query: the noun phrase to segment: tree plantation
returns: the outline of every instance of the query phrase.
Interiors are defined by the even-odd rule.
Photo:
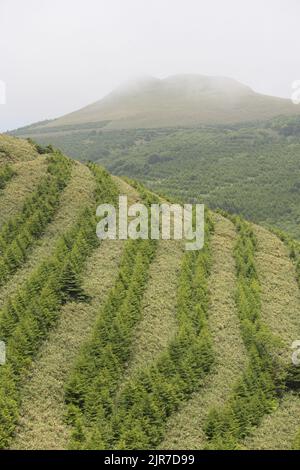
[[[102,204],[118,205],[120,195],[126,196],[129,204],[144,204],[146,212],[151,210],[151,204],[165,203],[166,199],[154,193],[135,180],[113,176],[96,163],[83,164],[71,160],[51,146],[46,147],[16,138],[0,136],[1,159],[0,176],[0,341],[5,342],[6,360],[0,367],[0,448],[5,449],[89,449],[122,450],[175,448],[218,449],[246,449],[255,448],[298,449],[300,430],[300,369],[291,360],[291,344],[300,336],[300,243],[278,229],[267,229],[223,210],[205,210],[204,246],[201,250],[188,251],[184,249],[184,240],[140,239],[99,240],[96,233],[97,222],[96,209]],[[230,377],[228,359],[238,365]],[[239,130],[232,130],[231,145],[235,145]],[[228,334],[229,325],[236,325],[235,334]],[[151,157],[151,166],[160,161],[158,157]],[[168,201],[177,202],[171,190]],[[9,206],[11,198],[19,203]]]
[[[220,208],[231,213],[239,214],[249,220],[268,226],[273,226],[288,232],[291,236],[300,239],[299,226],[300,217],[299,208],[299,156],[300,144],[299,137],[300,121],[299,117],[281,117],[270,120],[222,124],[199,125],[189,129],[185,126],[142,129],[140,125],[135,129],[99,129],[96,123],[85,124],[69,130],[57,127],[35,128],[17,131],[16,135],[32,137],[43,144],[53,143],[68,154],[82,161],[90,160],[101,164],[114,174],[138,179],[154,191],[184,203],[204,203],[213,209]]]

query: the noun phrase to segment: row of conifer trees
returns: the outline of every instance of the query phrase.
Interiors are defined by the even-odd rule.
[[[57,151],[47,157],[47,174],[42,180],[37,188],[25,201],[22,210],[14,217],[1,226],[0,233],[0,285],[3,285],[10,275],[23,265],[28,257],[29,252],[35,241],[43,235],[46,226],[52,219],[59,205],[60,197],[61,192],[67,184],[70,178],[72,162]]]
[[[49,332],[58,320],[62,305],[69,301],[85,301],[87,297],[81,287],[80,276],[86,260],[99,242],[96,236],[96,220],[95,211],[97,203],[107,202],[100,197],[113,199],[117,193],[115,186],[108,174],[100,168],[92,167],[91,169],[96,179],[97,189],[95,196],[95,205],[83,208],[81,214],[72,228],[60,238],[53,253],[40,265],[25,283],[5,304],[0,311],[0,339],[6,343],[6,364],[0,367],[0,448],[6,448],[9,443],[18,419],[18,413],[20,404],[22,387],[32,361]]]

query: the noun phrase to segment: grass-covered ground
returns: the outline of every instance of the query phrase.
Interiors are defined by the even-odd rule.
[[[299,394],[290,392],[285,395],[277,409],[272,414],[265,416],[261,424],[258,428],[253,430],[253,432],[243,443],[246,449],[251,450],[292,450],[296,433],[300,426],[300,399]]]
[[[60,236],[72,227],[72,225],[82,210],[83,205],[91,203],[95,184],[90,171],[85,167],[77,164],[73,167],[70,181],[64,190],[61,197],[60,206],[52,222],[48,225],[42,238],[36,245],[30,254],[29,258],[22,268],[12,275],[6,284],[0,288],[0,306],[15,292],[16,288],[21,287],[34,271],[53,251]],[[3,196],[7,198],[10,196],[10,188],[6,188]],[[28,183],[28,191],[30,186]]]
[[[257,243],[256,264],[261,286],[262,307],[261,311],[262,319],[275,336],[281,340],[277,348],[278,353],[282,361],[286,364],[290,364],[291,360],[291,347],[294,340],[300,337],[300,293],[296,278],[296,273],[295,266],[289,256],[288,249],[278,237],[261,227],[255,226],[254,230],[257,238]]]
[[[0,210],[1,214],[0,227],[10,218],[15,216],[21,209],[27,196],[29,196],[45,175],[47,167],[46,164],[45,159],[40,157],[30,161],[22,162],[18,162],[11,164],[11,168],[15,171],[15,176],[7,183],[5,187],[0,193]]]
[[[195,449],[212,448],[292,448],[299,425],[300,404],[296,373],[294,381],[286,381],[286,373],[291,367],[291,343],[300,335],[299,245],[262,227],[228,215],[208,211],[206,215],[206,241],[204,251],[187,253],[180,242],[169,241],[147,242],[105,241],[97,244],[95,210],[98,202],[116,202],[118,194],[127,194],[130,204],[139,201],[151,202],[159,199],[136,182],[109,175],[96,165],[71,164],[70,176],[60,191],[57,206],[50,221],[39,221],[43,229],[39,237],[34,239],[27,257],[19,268],[11,273],[0,289],[0,340],[8,341],[7,364],[0,367],[0,443],[2,448],[30,449],[149,448]],[[34,192],[47,173],[48,152],[23,142],[26,161],[18,159],[18,150],[7,160],[15,172],[5,182],[0,194],[0,212],[6,219],[18,220],[25,201]],[[19,141],[9,140],[10,148],[15,148]]]
[[[233,256],[233,252],[236,241],[236,234],[233,223],[217,214],[215,222],[214,234],[212,238],[212,272],[209,285],[211,297],[208,321],[213,339],[215,358],[215,365],[204,385],[169,421],[167,431],[161,447],[165,449],[202,449],[207,445],[207,441],[204,430],[205,421],[209,412],[212,407],[226,402],[236,380],[245,366],[247,358],[244,346],[241,338],[239,322],[234,297],[236,286],[235,264]]]
[[[148,285],[143,297],[142,306],[142,318],[137,327],[134,335],[132,348],[133,352],[132,358],[125,373],[124,381],[120,388],[140,369],[146,367],[158,358],[159,354],[163,352],[173,338],[177,330],[176,311],[178,280],[183,257],[183,248],[182,243],[178,242],[164,240],[159,242],[155,258],[150,267]]]
[[[109,241],[104,241],[94,253],[87,263],[83,275],[84,280],[83,287],[92,300],[89,304],[68,303],[63,308],[58,323],[43,346],[37,359],[34,363],[30,372],[30,376],[24,387],[19,425],[12,443],[12,449],[68,449],[71,431],[66,422],[65,415],[64,389],[70,369],[83,342],[87,340],[93,329],[98,310],[105,301],[117,275],[122,248],[122,243]]]

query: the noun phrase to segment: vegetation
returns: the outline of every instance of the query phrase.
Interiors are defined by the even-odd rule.
[[[273,227],[272,231],[284,242],[288,249],[289,253],[290,259],[294,262],[296,270],[296,279],[298,283],[299,289],[300,287],[300,242],[297,240],[292,239],[287,233],[277,229],[274,229]]]
[[[294,440],[293,447],[294,450],[299,450],[300,448],[300,429],[297,433],[297,434]]]
[[[299,109],[289,100],[259,94],[247,86],[231,78],[202,76],[198,74],[185,74],[172,76],[162,79],[147,77],[128,86],[124,85],[113,91],[103,99],[81,109],[51,121],[38,123],[21,130],[21,132],[47,132],[52,129],[56,131],[89,126],[102,127],[106,129],[161,128],[181,126],[185,128],[198,127],[202,125],[238,123],[248,121],[269,119],[281,115],[299,115]]]
[[[28,162],[37,157],[36,147],[26,140],[21,139],[17,139],[10,136],[1,134],[0,137],[0,164],[4,163],[5,164],[24,161]]]
[[[122,259],[118,278],[100,315],[92,338],[84,347],[68,384],[66,395],[66,399],[69,404],[69,418],[75,428],[73,436],[73,447],[90,448],[91,430],[99,418],[103,420],[109,416],[112,410],[113,398],[118,386],[120,379],[130,355],[133,330],[140,317],[140,309],[142,296],[147,280],[147,275],[149,264],[154,254],[155,244],[152,242],[140,240],[136,241],[129,241]],[[97,445],[101,445],[101,439]],[[105,428],[105,423],[101,423]]]
[[[207,436],[210,442],[209,448],[220,449],[238,449],[238,442],[248,434],[253,426],[258,425],[263,416],[276,408],[278,399],[282,394],[284,387],[284,373],[273,352],[276,342],[261,320],[260,315],[261,304],[260,299],[260,287],[254,262],[254,256],[256,245],[256,240],[250,225],[237,217],[235,221],[239,236],[235,251],[237,269],[238,283],[236,298],[241,325],[242,336],[249,355],[249,364],[234,388],[232,395],[225,406],[221,409],[215,408],[211,410],[205,427]]]
[[[2,167],[0,167],[0,191],[4,188],[7,183],[15,174],[14,170],[13,169],[10,165],[6,164]]]
[[[177,291],[182,260],[184,253],[184,247],[182,241],[166,240],[160,240],[158,243],[157,252],[149,270],[149,280],[142,301],[142,317],[135,331],[133,342],[133,353],[132,358],[127,368],[122,385],[140,368],[149,365],[168,347],[169,343],[174,336],[177,330],[176,313]]]
[[[86,166],[73,163],[51,147],[0,136],[0,162],[16,174],[1,192],[0,265],[2,270],[0,296],[0,340],[7,344],[7,363],[0,366],[0,447],[4,448],[149,449],[167,445],[170,440],[170,426],[176,428],[175,442],[195,448],[232,449],[251,446],[250,438],[256,434],[258,446],[268,423],[284,424],[273,441],[264,439],[265,446],[292,447],[298,448],[297,413],[299,406],[299,368],[290,366],[290,341],[299,325],[297,279],[300,286],[300,243],[287,235],[250,224],[237,216],[206,213],[205,249],[182,256],[179,242],[167,241],[167,250],[163,249],[162,241],[136,240],[99,243],[96,237],[96,205],[103,202],[116,204],[119,193],[128,194],[131,202],[144,201],[147,205],[162,200],[138,181],[110,175],[93,161]],[[195,143],[199,135],[222,136],[225,150],[231,136],[239,149],[239,137],[247,138],[256,152],[254,160],[266,143],[266,138],[295,150],[298,137],[297,119],[280,118],[264,125],[258,137],[256,124],[197,130],[142,130],[119,133],[119,148],[104,157],[112,160],[123,152],[132,155],[155,144],[186,138],[186,148]],[[147,164],[151,167],[167,164],[158,152],[153,152]],[[164,181],[162,170],[155,181],[158,186]],[[96,130],[105,134],[106,142],[114,138],[112,133]],[[181,166],[175,178],[185,177]],[[284,163],[287,168],[291,162],[296,167],[294,157]],[[168,197],[176,196],[172,183]],[[199,182],[186,188],[194,191]],[[86,125],[85,136],[93,131]],[[138,163],[132,173],[140,172]],[[281,435],[285,443],[278,444]]]
[[[235,303],[236,281],[236,272],[234,256],[234,250],[237,236],[234,224],[228,219],[217,214],[212,214],[214,223],[214,232],[211,238],[212,263],[211,272],[208,282],[208,287],[210,294],[210,302],[208,320],[208,324],[213,342],[214,364],[202,387],[169,419],[164,438],[158,448],[165,449],[188,449],[193,450],[204,449],[207,444],[207,439],[203,429],[210,409],[215,406],[219,407],[225,404],[228,399],[237,380],[247,363],[247,354],[241,337],[239,320]]]
[[[231,213],[242,215],[247,219],[266,225],[276,226],[296,238],[300,238],[300,194],[299,185],[300,171],[298,163],[300,150],[299,130],[300,124],[300,117],[288,118],[284,117],[265,122],[253,122],[249,124],[209,126],[191,129],[141,129],[113,131],[94,129],[88,129],[34,136],[41,143],[51,142],[69,154],[82,161],[92,160],[99,163],[115,174],[138,179],[155,192],[186,202],[192,201],[203,202],[213,209],[221,208]]]
[[[210,260],[208,244],[203,251],[186,255],[182,270],[178,295],[177,320],[179,324],[178,332],[168,347],[166,352],[162,353],[157,362],[144,370],[141,370],[117,393],[124,366],[130,357],[129,341],[131,342],[133,322],[130,318],[137,318],[137,304],[133,299],[128,303],[128,295],[137,296],[140,290],[136,285],[133,291],[123,282],[134,282],[140,269],[139,263],[135,269],[134,274],[130,275],[130,260],[123,261],[118,282],[115,288],[121,292],[116,296],[114,290],[106,307],[102,312],[94,337],[84,350],[68,384],[66,398],[69,405],[69,418],[75,429],[73,435],[73,447],[80,448],[150,448],[159,443],[167,417],[178,408],[181,401],[186,399],[201,385],[201,381],[212,365],[212,345],[206,323],[208,297],[206,281],[209,272]],[[125,286],[127,293],[125,297],[121,293]],[[125,308],[121,302],[125,299]],[[100,356],[95,351],[101,351]]]
[[[46,158],[41,156],[28,161],[18,161],[10,165],[15,173],[13,177],[0,193],[0,212],[1,214],[0,227],[8,221],[19,214],[22,210],[25,200],[30,196],[32,192],[36,190],[42,180],[47,174],[47,165]]]
[[[42,181],[38,187],[26,200],[20,213],[6,222],[1,228],[0,235],[0,285],[4,284],[10,274],[14,273],[26,260],[30,249],[35,240],[41,237],[47,224],[51,221],[58,207],[60,198],[60,194],[66,185],[70,177],[71,171],[71,162],[59,153],[55,153],[47,157],[48,165],[48,174]]]
[[[0,370],[0,444],[2,448],[7,446],[17,421],[21,386],[31,361],[38,351],[42,342],[47,336],[49,331],[56,323],[61,306],[68,301],[85,301],[87,297],[81,287],[80,274],[86,259],[98,243],[95,233],[96,220],[92,207],[86,207],[73,228],[59,240],[54,254],[41,264],[17,293],[7,301],[0,313],[0,338],[5,341],[7,350],[7,360]],[[92,167],[97,183],[97,201],[103,195],[114,199],[116,192],[114,185],[105,171],[99,168]],[[108,189],[113,187],[113,192],[109,194]]]
[[[290,257],[294,264],[296,272],[296,279],[300,290],[300,242],[292,239],[289,235],[282,231],[277,230],[272,229],[283,242],[284,242],[288,249]],[[286,383],[286,387],[290,390],[299,394],[300,388],[300,366],[290,363],[287,372]],[[300,428],[296,435],[294,442],[294,449],[300,449]]]

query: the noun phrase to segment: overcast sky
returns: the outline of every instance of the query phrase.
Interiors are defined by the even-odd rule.
[[[143,75],[152,75],[160,78],[179,73],[195,73],[228,76],[238,79],[260,92],[290,98],[292,81],[300,78],[300,0],[0,0],[0,80],[6,83],[7,105],[0,104],[0,130],[12,129],[22,125],[67,113],[99,99],[124,80]]]

